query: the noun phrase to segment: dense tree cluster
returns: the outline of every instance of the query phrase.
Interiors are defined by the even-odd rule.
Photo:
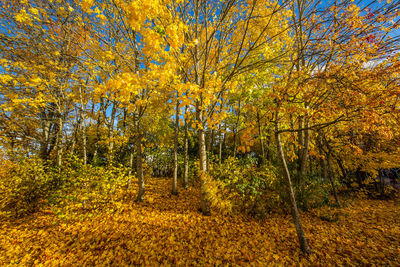
[[[306,209],[332,194],[337,205],[341,205],[338,191],[345,189],[383,197],[395,191],[397,174],[390,179],[374,179],[385,170],[396,171],[399,166],[400,74],[400,3],[396,1],[354,1],[284,0],[280,1],[240,0],[213,1],[197,0],[4,0],[0,12],[0,87],[0,134],[2,157],[1,174],[2,208],[14,206],[16,202],[6,200],[7,196],[29,195],[21,203],[38,202],[51,191],[63,189],[61,196],[71,192],[71,186],[84,195],[77,198],[84,208],[95,198],[97,204],[107,202],[123,191],[128,192],[134,186],[138,188],[136,198],[139,202],[145,200],[146,178],[150,176],[172,176],[171,194],[178,196],[180,179],[184,189],[193,184],[201,189],[201,213],[209,216],[213,207],[218,206],[227,211],[242,209],[257,213],[285,203],[291,212],[302,252],[311,253],[299,216],[298,206]],[[23,192],[11,188],[19,186]]]

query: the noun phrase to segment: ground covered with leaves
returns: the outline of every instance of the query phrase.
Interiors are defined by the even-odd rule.
[[[375,200],[359,200],[347,201],[346,207],[341,209],[323,208],[302,213],[303,225],[314,253],[307,257],[300,253],[295,231],[289,214],[270,214],[266,219],[256,219],[241,215],[222,215],[216,212],[211,217],[204,217],[198,212],[199,202],[199,190],[192,188],[181,190],[179,196],[170,196],[170,180],[152,178],[148,182],[146,199],[142,204],[127,200],[116,208],[93,211],[77,210],[74,216],[62,219],[50,210],[43,210],[25,218],[12,220],[2,218],[0,230],[0,265],[28,265],[37,264],[66,266],[75,265],[110,265],[119,266],[136,264],[155,265],[263,265],[267,263],[317,265],[398,265],[400,261],[400,200],[381,201]]]

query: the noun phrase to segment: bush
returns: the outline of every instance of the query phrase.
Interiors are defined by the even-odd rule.
[[[115,210],[117,203],[123,199],[133,177],[128,175],[128,168],[119,165],[97,166],[88,165],[84,166],[81,160],[75,157],[70,157],[65,160],[64,164],[60,169],[56,168],[52,170],[54,179],[52,181],[54,186],[49,196],[49,202],[52,206],[54,211],[61,217],[67,217],[76,210],[94,210],[108,208]]]
[[[77,210],[91,210],[107,208],[114,211],[120,201],[125,197],[130,182],[133,177],[127,175],[128,169],[118,165],[101,166],[83,165],[81,160],[74,156],[69,156],[64,161],[62,167],[46,167],[39,158],[24,158],[14,162],[8,159],[3,159],[0,163],[0,209],[6,217],[20,217],[35,212],[44,203],[48,204],[59,217],[65,218]]]
[[[230,199],[232,195],[230,194],[226,183],[225,185],[222,181],[213,179],[209,174],[203,174],[202,178],[204,182],[201,189],[204,192],[208,202],[209,202],[211,207],[218,209],[222,213],[228,214],[232,212],[232,203],[231,199]]]
[[[274,208],[281,206],[282,200],[280,194],[280,184],[277,178],[275,168],[268,163],[258,168],[255,161],[251,158],[238,160],[232,157],[226,160],[222,165],[214,164],[210,174],[216,179],[223,182],[225,188],[229,189],[230,198],[234,200],[234,205],[236,209],[242,212],[257,216],[263,217]]]
[[[318,176],[312,176],[302,185],[296,185],[294,189],[296,193],[296,197],[298,204],[299,208],[304,209],[302,210],[307,210],[323,206],[328,205],[331,193],[331,187],[330,182]]]
[[[47,189],[49,185],[49,177],[44,170],[44,166],[40,160],[36,158],[25,158],[14,162],[7,159],[2,160],[0,168],[0,208],[5,216],[10,217],[19,217],[36,211],[47,195]]]

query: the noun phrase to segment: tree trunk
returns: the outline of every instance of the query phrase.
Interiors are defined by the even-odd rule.
[[[174,166],[172,184],[172,189],[171,194],[174,195],[178,195],[178,190],[177,186],[178,180],[178,144],[179,124],[179,104],[178,95],[177,93],[176,108],[175,126],[174,141]]]
[[[236,149],[237,151],[236,146],[237,146],[236,141],[236,131],[234,128],[233,143],[233,157],[236,158]]]
[[[201,192],[201,208],[200,208],[203,215],[207,216],[211,215],[210,204],[207,198],[207,196],[205,188],[205,177],[207,170],[207,157],[206,152],[205,135],[204,130],[201,126],[199,130],[198,128],[198,136],[199,150],[200,166],[200,170]],[[200,118],[202,117],[201,115]]]
[[[109,143],[108,152],[109,150],[108,159],[108,163],[111,164],[109,163],[113,164],[114,156],[114,144],[115,144],[113,139],[114,137],[114,127],[116,112],[116,104],[114,101],[113,105],[110,118],[110,122],[108,126],[108,133]],[[104,116],[106,116],[105,114]]]
[[[185,129],[184,140],[184,173],[183,186],[186,190],[188,186],[188,172],[189,168],[188,155],[188,126],[187,117],[185,119],[184,131]],[[187,116],[188,109],[188,107],[186,104],[185,109],[185,116]]]
[[[323,174],[324,179],[327,181],[329,180],[328,170],[326,162],[326,159],[321,158],[321,162],[322,166]]]
[[[129,169],[128,174],[129,178],[128,183],[128,188],[130,188],[131,184],[131,178],[133,166],[134,157],[133,148],[130,150],[129,161]]]
[[[80,120],[82,132],[83,151],[83,162],[85,167],[87,163],[87,149],[86,132],[86,127],[85,118],[83,114],[84,109],[83,106],[84,105],[83,103],[82,88],[79,89],[80,95]]]
[[[140,112],[139,111],[135,119],[136,129],[137,134],[136,147],[136,162],[137,166],[138,186],[138,194],[136,200],[136,201],[140,202],[143,201],[145,192],[145,185],[143,171],[142,158],[141,137],[140,120],[139,116]]]
[[[211,155],[213,150],[212,148],[214,136],[214,130],[208,130],[208,135],[206,147],[207,158],[206,156],[207,162],[207,172],[210,168],[210,155]]]
[[[46,119],[42,119],[42,136],[40,144],[40,158],[44,161],[48,160],[48,148],[49,144],[50,128],[50,122],[45,118]],[[41,113],[44,114],[44,113],[45,112]]]
[[[258,111],[257,113],[257,120],[259,135],[260,142],[261,154],[261,160],[260,164],[264,164],[263,163],[265,159],[265,153],[263,139],[262,131],[261,127],[260,116]]]
[[[100,132],[101,116],[100,111],[97,117],[96,132],[96,139],[93,141],[95,142],[94,146],[94,150],[92,162],[97,163],[96,161],[97,161],[99,146],[99,142],[101,137],[100,134]],[[93,113],[94,105],[94,104],[93,103],[92,111]]]
[[[58,125],[57,142],[56,140],[57,146],[57,166],[60,167],[61,167],[62,163],[62,155],[63,151],[62,142],[62,136],[63,122],[62,117],[60,112],[58,121]]]
[[[283,176],[284,176],[286,180],[289,197],[292,216],[295,226],[298,238],[302,252],[309,254],[312,252],[307,242],[302,226],[294,193],[291,179],[289,171],[286,162],[283,149],[282,144],[280,139],[279,126],[278,122],[276,122],[275,129],[275,139],[277,147],[278,155],[281,162],[283,172]],[[278,113],[275,118],[278,120]]]
[[[222,154],[223,138],[222,127],[223,126],[219,125],[219,163],[221,166],[222,162]]]
[[[338,207],[342,207],[341,206],[340,200],[338,196],[336,187],[334,179],[334,176],[331,163],[330,157],[329,153],[327,157],[328,170],[329,178],[332,188],[333,193],[336,203]]]
[[[200,172],[201,194],[201,204],[200,208],[203,215],[210,215],[210,204],[207,198],[205,187],[205,177],[207,170],[207,161],[206,146],[204,128],[204,121],[203,113],[204,111],[202,106],[203,102],[203,96],[200,92],[199,100],[196,101],[196,118],[199,126],[198,131],[199,154],[200,166]],[[194,61],[195,81],[198,86],[202,89],[204,89],[204,81],[201,80],[200,69],[200,64],[198,43],[194,47]],[[194,15],[195,24],[194,35],[195,39],[199,38],[200,33],[199,28],[200,25],[199,20],[199,13],[201,9],[202,0],[195,0]]]
[[[233,155],[235,159],[236,157],[236,151],[237,141],[236,139],[239,126],[240,115],[241,109],[241,102],[239,98],[238,106],[237,117],[236,124],[234,130],[234,148]]]
[[[305,184],[305,180],[307,163],[309,150],[310,135],[310,131],[308,129],[304,131],[304,135],[302,138],[302,146],[300,150],[299,161],[299,168],[298,181],[302,188],[304,188]],[[306,127],[307,129],[309,126],[309,122],[307,118],[303,124],[302,122],[302,128]]]
[[[71,155],[75,155],[75,148],[76,144],[78,141],[78,131],[81,127],[82,129],[80,118],[78,121],[77,119],[76,126],[75,124],[73,128],[74,128],[72,136],[72,140],[71,143],[72,141],[71,150]]]

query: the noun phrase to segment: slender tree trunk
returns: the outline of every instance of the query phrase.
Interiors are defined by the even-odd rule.
[[[199,131],[198,136],[200,164],[200,169],[201,191],[201,211],[203,215],[207,216],[211,215],[210,205],[209,201],[207,197],[205,185],[205,177],[207,170],[207,160],[205,139],[205,135],[203,127],[197,130]],[[200,121],[202,121],[202,117],[200,114]]]
[[[270,147],[272,143],[272,134],[269,130],[268,133],[266,140],[266,158],[269,162],[270,161],[272,156],[271,154],[272,154],[270,150]]]
[[[133,148],[132,148],[129,153],[129,169],[128,174],[129,178],[128,183],[128,188],[130,188],[131,184],[131,178],[133,166],[134,157],[134,153]]]
[[[210,156],[212,153],[212,147],[214,135],[214,131],[212,130],[208,130],[208,138],[205,139],[207,139],[206,148],[207,158],[206,156],[207,162],[207,172],[210,168]]]
[[[336,203],[338,207],[341,207],[340,199],[339,198],[336,187],[334,179],[334,176],[331,163],[330,157],[329,153],[327,157],[328,170],[329,178],[332,188],[333,193]]]
[[[327,166],[326,159],[321,158],[321,162],[322,166],[323,174],[324,179],[327,181],[329,180],[328,168]]]
[[[298,181],[302,188],[304,188],[305,184],[305,180],[307,163],[309,150],[310,136],[310,132],[308,129],[304,131],[304,137],[302,137],[302,146],[300,150],[299,164],[299,168]],[[303,127],[305,126],[306,128],[309,127],[309,122],[307,118],[304,123],[302,123]]]
[[[302,252],[309,254],[312,252],[309,246],[303,230],[297,205],[294,193],[290,173],[286,161],[280,137],[279,129],[279,125],[276,121],[275,128],[275,138],[279,159],[280,159],[283,172],[283,176],[284,176],[286,180],[289,197],[292,216],[295,226],[298,238]],[[278,122],[278,114],[277,113],[276,118]]]
[[[207,198],[205,187],[205,177],[207,170],[207,162],[206,145],[204,129],[204,121],[203,113],[204,111],[202,106],[203,102],[203,96],[200,92],[199,100],[196,101],[196,118],[199,126],[197,134],[198,134],[200,169],[201,196],[201,204],[200,208],[203,215],[210,215],[210,204]],[[199,48],[197,43],[194,47],[194,61],[195,81],[198,86],[202,89],[204,89],[204,81],[201,80],[200,67]],[[194,35],[195,39],[198,39],[200,34],[199,28],[200,24],[199,19],[200,18],[199,13],[201,10],[202,0],[195,0],[194,15],[195,24]]]
[[[235,159],[236,156],[236,151],[237,141],[236,139],[239,126],[240,115],[241,109],[241,103],[240,99],[239,99],[237,115],[236,126],[235,124],[234,135],[234,148],[233,155]]]
[[[223,139],[223,135],[222,131],[221,127],[222,129],[221,123],[219,126],[219,163],[221,166],[222,162],[222,153]]]
[[[302,156],[303,149],[302,149],[304,146],[304,133],[303,131],[299,131],[298,134],[298,170],[300,173],[300,168],[301,164]],[[304,121],[303,116],[300,116],[299,118],[298,127],[299,129],[304,128]],[[297,178],[299,178],[298,176]]]
[[[83,104],[84,106],[82,92],[82,88],[79,89],[80,95],[80,121],[82,132],[83,151],[83,162],[85,167],[87,163],[87,148],[86,131],[86,125],[85,118],[83,114],[84,111]]]
[[[109,151],[108,158],[108,164],[113,163],[114,157],[114,144],[115,144],[113,139],[114,137],[114,127],[116,112],[116,104],[114,101],[113,105],[110,118],[110,122],[108,126],[108,130],[109,146],[108,153]],[[105,113],[104,117],[106,115]]]
[[[71,154],[71,155],[75,155],[75,147],[77,142],[78,142],[77,138],[78,140],[78,128],[81,128],[81,121],[79,120],[78,119],[75,126],[74,124],[74,128],[72,136]]]
[[[42,118],[42,136],[40,144],[40,158],[44,161],[48,160],[48,151],[50,131],[50,122],[46,119],[48,118],[44,118],[43,120]],[[41,113],[45,115],[46,117],[45,112],[43,112]]]
[[[236,131],[234,128],[233,143],[233,157],[236,158],[236,152],[237,148],[235,147],[237,146],[236,142],[237,144],[236,139]]]
[[[99,145],[100,137],[100,132],[101,117],[100,111],[97,117],[96,134],[96,139],[93,141],[95,142],[94,147],[93,160],[91,161],[97,161]],[[94,109],[94,104],[93,107],[92,109]]]
[[[206,158],[206,171],[210,170],[209,169],[209,157],[210,145],[211,133],[209,128],[205,133],[206,153],[207,157]]]
[[[176,107],[175,125],[174,142],[174,166],[172,184],[172,189],[171,194],[174,195],[178,195],[178,184],[177,186],[178,180],[178,144],[179,124],[179,105],[178,94],[177,92]]]
[[[186,190],[188,186],[189,167],[188,150],[188,127],[187,116],[185,119],[184,132],[185,130],[184,139],[184,173],[183,186]],[[185,115],[186,117],[188,111],[188,107],[186,104],[185,109]]]
[[[136,200],[136,201],[140,202],[143,201],[145,192],[145,185],[143,171],[143,164],[141,143],[141,135],[140,120],[139,116],[140,112],[139,111],[135,118],[136,130],[137,134],[136,147],[136,163],[137,167],[138,185],[138,194]]]
[[[61,112],[60,112],[58,121],[58,125],[57,142],[56,140],[57,146],[57,166],[60,167],[61,167],[62,163],[62,156],[63,152],[62,141],[62,136],[63,122],[61,114]]]
[[[261,157],[261,162],[260,162],[262,165],[265,159],[265,153],[263,139],[262,131],[261,126],[260,115],[258,111],[257,113],[257,120],[259,135],[260,142],[261,154],[262,152]]]
[[[214,149],[215,137],[215,131],[213,128],[211,132],[211,137],[210,148],[209,150],[211,155],[215,154],[214,153]]]

